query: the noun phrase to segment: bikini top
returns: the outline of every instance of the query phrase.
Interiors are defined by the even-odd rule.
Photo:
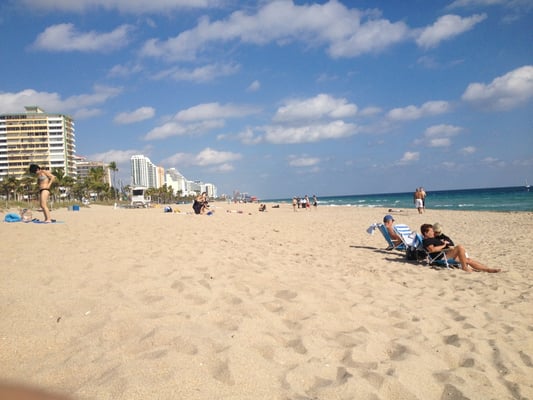
[[[49,178],[45,175],[39,175],[38,180],[41,181],[48,180]]]

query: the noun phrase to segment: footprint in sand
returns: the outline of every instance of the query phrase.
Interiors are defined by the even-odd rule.
[[[291,300],[297,297],[297,293],[289,290],[281,290],[276,292],[275,297],[280,298],[286,300]]]
[[[225,384],[234,386],[235,382],[233,378],[227,361],[223,362],[219,360],[215,360],[209,369],[213,378]]]

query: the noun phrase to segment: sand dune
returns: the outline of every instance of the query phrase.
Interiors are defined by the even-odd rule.
[[[433,211],[420,215],[409,209],[395,214],[396,220],[417,229],[421,223],[441,221],[447,234],[466,247],[471,256],[504,271],[498,274],[468,273],[458,270],[436,270],[407,262],[402,253],[383,250],[387,246],[380,233],[366,234],[369,224],[380,221],[386,209],[333,207],[294,212],[289,204],[259,214],[256,205],[218,203],[212,216],[163,213],[162,209],[117,209],[95,206],[78,211],[54,210],[52,217],[65,222],[51,225],[1,222],[0,337],[0,381],[25,384],[65,394],[77,399],[533,399],[532,250],[533,215],[529,213],[501,213]]]

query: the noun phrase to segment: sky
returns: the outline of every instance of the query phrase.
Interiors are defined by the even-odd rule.
[[[309,195],[325,196],[359,194],[409,192],[422,185],[427,191],[470,188],[519,186],[533,181],[533,0],[350,0],[309,1],[167,0],[5,0],[0,3],[0,113],[21,113],[27,105],[39,106],[47,112],[71,115],[75,120],[77,154],[94,161],[118,164],[117,182],[130,185],[130,156],[144,154],[156,165],[179,170],[186,178],[215,184],[219,194],[246,192],[264,199]]]

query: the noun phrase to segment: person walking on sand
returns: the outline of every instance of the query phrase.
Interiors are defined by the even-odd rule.
[[[40,206],[43,212],[44,216],[44,222],[49,223],[53,222],[51,218],[50,212],[47,204],[50,194],[50,188],[56,177],[46,170],[42,169],[36,164],[31,164],[29,168],[30,173],[38,175],[37,176],[39,191],[39,198]]]

